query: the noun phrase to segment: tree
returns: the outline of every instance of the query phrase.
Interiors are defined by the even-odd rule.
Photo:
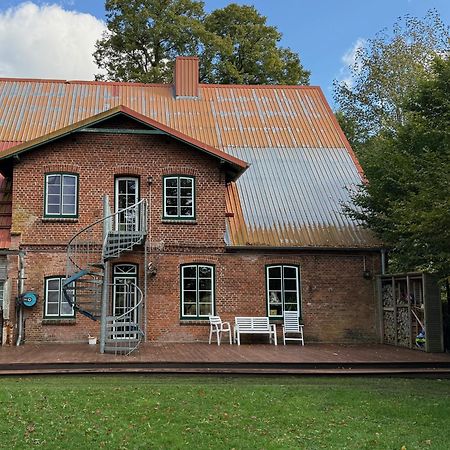
[[[397,270],[422,269],[437,273],[442,277],[450,275],[450,59],[437,58],[431,63],[429,77],[418,82],[415,93],[410,93],[403,107],[403,123],[394,130],[386,130],[370,142],[369,147],[365,149],[362,158],[365,171],[369,183],[363,186],[353,200],[357,207],[349,210],[349,214],[374,230],[385,243],[391,246]]]
[[[266,24],[267,18],[260,15],[254,7],[231,4],[206,16],[203,2],[194,0],[106,0],[107,30],[101,39],[97,41],[94,56],[96,63],[103,73],[96,75],[96,79],[119,81],[164,82],[171,82],[173,65],[176,56],[198,55],[200,59],[200,75],[201,81],[212,83],[275,84],[309,84],[309,73],[301,66],[299,56],[289,49],[277,46],[282,36],[275,27]]]
[[[355,126],[354,133],[356,150],[363,143],[383,130],[395,131],[397,125],[403,123],[404,117],[403,105],[408,94],[422,79],[427,78],[431,64],[436,55],[447,55],[450,51],[450,36],[449,29],[442,21],[436,11],[430,10],[423,20],[407,15],[394,24],[392,36],[385,31],[379,33],[356,50],[354,62],[350,67],[352,83],[334,81],[334,98],[344,119]]]
[[[204,22],[206,30],[215,35],[219,36],[221,40],[210,45],[206,43],[204,51],[201,56],[202,68],[201,77],[205,82],[231,84],[309,84],[309,72],[302,67],[299,56],[288,48],[279,47],[278,44],[282,36],[276,27],[267,25],[267,18],[259,14],[254,6],[239,5],[232,3],[224,8],[216,10],[206,17]]]
[[[97,65],[105,73],[96,75],[96,79],[102,79],[118,81],[134,81],[154,83],[161,82],[170,82],[172,78],[172,63],[176,56],[183,56],[195,54],[199,51],[201,41],[206,39],[206,33],[202,21],[205,15],[203,2],[194,0],[106,0],[105,4],[108,29],[103,36],[101,40],[97,41],[94,58]]]

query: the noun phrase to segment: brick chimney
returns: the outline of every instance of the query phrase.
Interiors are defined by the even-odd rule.
[[[174,77],[175,94],[177,98],[180,97],[184,97],[197,98],[199,95],[199,62],[198,57],[177,57],[175,62]]]

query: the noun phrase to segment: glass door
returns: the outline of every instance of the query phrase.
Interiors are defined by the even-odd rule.
[[[122,211],[116,216],[115,227],[116,231],[138,231],[138,208],[125,209],[139,202],[139,179],[134,177],[117,177],[115,183],[115,212]]]
[[[119,264],[114,266],[113,273],[113,316],[117,317],[124,316],[116,321],[119,323],[130,320],[136,324],[138,320],[138,308],[131,310],[136,306],[137,296],[137,266],[133,264]],[[116,337],[119,339],[127,337],[130,337],[130,330],[126,330],[124,326],[117,325],[115,331],[117,332]],[[127,314],[130,310],[131,312]]]

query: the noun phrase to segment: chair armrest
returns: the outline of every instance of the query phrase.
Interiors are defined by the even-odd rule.
[[[222,322],[222,330],[231,330],[231,327],[229,322]]]

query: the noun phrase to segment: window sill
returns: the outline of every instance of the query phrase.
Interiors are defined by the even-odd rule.
[[[47,319],[43,319],[41,324],[44,325],[76,325],[76,319],[74,318],[63,318],[65,319],[59,318],[45,318]]]
[[[193,219],[167,219],[163,218],[162,221],[163,224],[178,224],[195,225],[197,224],[197,220]]]
[[[54,217],[43,217],[42,220],[43,223],[76,223],[78,222],[78,218],[55,217]]]
[[[204,326],[208,325],[209,327],[209,320],[207,319],[180,319],[180,325],[190,325],[188,326],[195,325],[199,325]]]

